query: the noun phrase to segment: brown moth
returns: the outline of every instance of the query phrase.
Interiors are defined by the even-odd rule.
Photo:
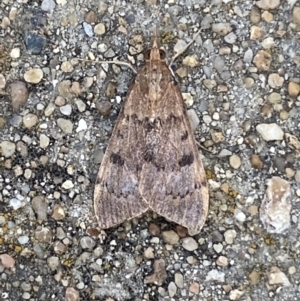
[[[137,74],[135,81],[128,93],[122,109],[119,114],[118,118],[104,156],[96,181],[94,193],[94,208],[100,227],[104,229],[112,227],[142,214],[150,209],[170,220],[190,229],[200,231],[204,224],[208,213],[209,199],[208,189],[204,170],[191,126],[188,119],[184,101],[178,85],[175,80],[164,59],[164,52],[159,49],[157,36],[155,35],[146,63]]]

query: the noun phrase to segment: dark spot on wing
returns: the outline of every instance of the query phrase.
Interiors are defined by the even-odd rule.
[[[188,131],[184,131],[186,132],[181,136],[181,140],[183,141],[187,140],[189,133],[188,135]]]
[[[178,163],[180,167],[186,166],[187,165],[191,165],[194,161],[194,155],[191,153],[187,155],[186,154],[182,156],[182,157],[179,161]]]
[[[151,162],[153,159],[153,153],[150,151],[148,149],[144,155],[144,160],[147,162]]]
[[[160,127],[161,122],[160,118],[157,118],[152,121],[148,119],[150,118],[145,118],[144,120],[144,124],[143,124],[146,131],[149,132],[150,132]]]
[[[117,133],[117,137],[121,139],[125,138],[124,137],[120,130],[118,130]]]
[[[113,153],[110,156],[110,162],[114,164],[116,164],[120,166],[123,166],[124,164],[124,160],[119,154]]]
[[[206,187],[207,185],[207,183],[205,179],[204,178],[201,182],[201,187]]]

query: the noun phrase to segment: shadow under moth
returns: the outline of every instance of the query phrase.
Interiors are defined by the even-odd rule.
[[[159,49],[157,35],[155,35],[145,64],[137,74],[136,78],[126,97],[123,107],[120,112],[97,176],[94,193],[94,203],[95,213],[101,228],[106,229],[138,216],[150,209],[167,219],[193,230],[201,231],[207,216],[209,204],[209,194],[204,170],[191,126],[188,118],[184,101],[179,88],[165,60],[164,52]]]

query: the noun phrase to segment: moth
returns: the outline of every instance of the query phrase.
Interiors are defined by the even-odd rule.
[[[94,197],[94,207],[96,216],[101,228],[106,229],[138,216],[150,209],[162,216],[189,229],[200,231],[207,217],[209,204],[209,196],[207,183],[203,166],[192,129],[189,122],[184,101],[178,85],[165,60],[165,52],[160,50],[157,35],[155,35],[144,65],[137,74],[136,78],[127,95],[119,115],[100,167],[95,184]]]

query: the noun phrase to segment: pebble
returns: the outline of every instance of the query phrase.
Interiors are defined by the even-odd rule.
[[[47,148],[49,146],[50,140],[45,134],[40,134],[40,138],[39,136],[40,142],[40,147],[43,148]]]
[[[33,54],[40,54],[46,44],[46,40],[44,37],[39,35],[34,32],[27,31],[25,34],[25,41],[26,49]]]
[[[210,90],[211,90],[215,87],[216,87],[217,84],[215,80],[209,79],[204,79],[203,81],[203,85]]]
[[[61,205],[57,204],[55,204],[53,209],[53,213],[52,215],[53,219],[59,221],[64,219],[65,217],[65,213],[64,209]]]
[[[225,242],[228,244],[232,244],[234,240],[235,239],[237,234],[235,230],[227,230],[224,234]]]
[[[245,292],[237,289],[233,289],[235,290],[230,291],[229,298],[231,300],[240,300],[241,297],[244,293]]]
[[[287,142],[289,147],[293,149],[295,149],[300,150],[300,140],[295,136],[288,133],[286,133],[285,136]]]
[[[47,220],[47,215],[48,203],[44,197],[40,195],[41,196],[35,196],[32,200],[32,207],[34,211],[37,215],[38,220],[42,221]]]
[[[255,82],[253,78],[249,77],[246,77],[244,80],[244,84],[245,88],[249,90],[250,89],[252,88]]]
[[[260,281],[260,274],[255,270],[253,270],[249,275],[249,279],[252,285],[257,285]]]
[[[252,154],[250,158],[251,166],[256,169],[262,169],[263,167],[263,163],[260,158],[257,154]]]
[[[187,112],[188,117],[192,128],[194,130],[199,126],[200,122],[200,120],[195,110],[193,109],[189,109]]]
[[[213,23],[214,20],[212,16],[213,15],[207,14],[205,15],[204,16],[201,21],[201,28],[206,29],[210,28],[212,23]]]
[[[85,120],[84,119],[80,119],[78,123],[78,127],[76,128],[76,132],[80,132],[86,130],[87,128],[87,124]]]
[[[51,11],[55,9],[56,4],[55,4],[54,0],[43,0],[41,5],[41,9],[44,11]]]
[[[110,48],[104,53],[104,57],[107,58],[111,58],[115,57],[115,52]]]
[[[184,282],[183,275],[180,273],[175,273],[174,278],[175,283],[178,288],[183,288],[184,284]]]
[[[165,260],[163,259],[158,259],[154,261],[153,268],[154,272],[150,275],[145,277],[145,283],[151,283],[160,286],[163,284],[167,277]]]
[[[217,259],[216,264],[219,266],[224,267],[228,266],[228,258],[224,256],[219,256]]]
[[[23,123],[26,128],[30,129],[35,126],[38,122],[38,118],[37,115],[30,113],[29,113],[23,117]]]
[[[282,99],[280,94],[276,92],[272,92],[268,97],[268,101],[272,104],[277,104],[281,103],[281,101]]]
[[[225,273],[222,272],[215,269],[213,269],[209,271],[206,276],[205,281],[210,281],[225,282]]]
[[[175,45],[173,50],[175,54],[176,53],[179,53],[184,50],[187,45],[187,44],[184,40],[180,39],[179,39]]]
[[[93,29],[91,25],[85,22],[83,22],[83,27],[86,34],[87,35],[90,37],[93,37]]]
[[[35,84],[39,83],[42,79],[43,77],[43,73],[42,69],[38,68],[32,68],[25,72],[24,77],[25,81],[29,83]]]
[[[51,102],[50,102],[47,107],[46,107],[44,111],[44,115],[48,117],[51,116],[55,109],[55,104]]]
[[[1,155],[7,158],[12,156],[15,152],[16,148],[16,146],[13,142],[7,141],[5,140],[0,143],[1,151]]]
[[[0,255],[0,259],[2,264],[5,268],[13,268],[15,264],[15,260],[9,255],[4,253]]]
[[[275,176],[268,180],[267,183],[268,186],[263,200],[262,201],[260,209],[260,219],[263,224],[265,229],[270,233],[282,233],[290,227],[290,212],[292,207],[291,204],[291,187],[289,182],[279,177]]]
[[[21,235],[18,239],[18,242],[22,245],[27,244],[29,240],[29,237],[24,235],[22,237]]]
[[[263,35],[264,37],[264,33],[263,29],[257,26],[253,25],[251,28],[250,33],[250,39],[253,40],[258,40],[262,39]]]
[[[73,65],[70,63],[72,62],[66,61],[62,63],[61,66],[61,70],[66,73],[69,73],[73,71],[74,69]]]
[[[160,229],[161,228],[157,225],[153,223],[152,222],[149,226],[149,231],[152,236],[159,236],[161,232]]]
[[[214,47],[213,43],[211,39],[206,39],[208,40],[205,40],[203,44],[203,48],[205,48],[208,53],[212,53],[214,51]]]
[[[189,292],[195,295],[199,295],[200,291],[200,286],[198,282],[192,282],[189,287]]]
[[[164,242],[171,245],[175,245],[179,241],[179,237],[177,233],[175,231],[171,230],[169,231],[163,231],[162,233],[162,237]]]
[[[236,34],[232,32],[231,32],[224,37],[225,42],[229,43],[230,44],[236,43],[235,42],[237,38]]]
[[[247,49],[244,55],[243,61],[246,63],[250,63],[252,61],[253,57],[253,53],[252,49]]]
[[[297,170],[294,177],[296,181],[296,182],[300,183],[300,170]]]
[[[70,104],[65,104],[67,105],[64,105],[60,107],[60,111],[63,115],[70,116],[72,112],[72,108]]]
[[[87,236],[80,238],[80,244],[83,249],[93,249],[95,247],[96,243],[94,239],[88,236]]]
[[[277,8],[280,4],[280,0],[260,0],[255,2],[255,5],[264,10],[268,10],[272,9],[270,10]]]
[[[283,84],[284,80],[284,78],[280,76],[276,73],[273,73],[269,75],[268,79],[268,83],[272,88],[277,89],[281,88]]]
[[[67,190],[68,190],[74,187],[74,185],[72,181],[70,180],[65,180],[67,181],[63,182],[62,187],[63,188]]]
[[[269,37],[265,39],[264,39],[261,44],[262,44],[263,48],[266,49],[270,49],[274,47],[275,46],[275,42],[273,37]]]
[[[212,141],[215,143],[219,143],[224,141],[225,139],[225,138],[222,132],[213,132],[211,133]]]
[[[190,107],[192,106],[194,101],[193,102],[193,98],[191,94],[189,93],[182,93],[182,96],[186,105],[188,106],[186,107]]]
[[[191,237],[186,237],[188,238],[183,238],[182,241],[182,246],[185,250],[192,251],[196,250],[198,248],[198,244],[195,240],[195,239]]]
[[[66,293],[65,295],[66,301],[78,301],[80,300],[80,296],[79,292],[75,289],[71,287],[69,287],[66,289]]]
[[[102,35],[105,34],[106,30],[105,28],[105,24],[104,23],[100,23],[96,25],[94,29],[94,33],[98,35]]]
[[[291,286],[291,284],[287,277],[278,267],[274,266],[272,266],[270,270],[270,271],[267,272],[268,282],[271,285],[276,285]]]
[[[240,209],[236,208],[234,211],[234,215],[237,221],[241,222],[245,222],[246,220],[246,216]]]
[[[223,70],[225,65],[224,59],[221,56],[218,56],[214,59],[213,66],[220,74]]]
[[[252,24],[258,24],[261,20],[261,15],[260,11],[256,6],[252,6],[250,14],[250,20]]]
[[[102,116],[106,116],[110,114],[112,108],[112,104],[108,101],[99,101],[101,102],[96,102],[95,104],[97,109]]]
[[[61,118],[58,118],[57,120],[57,124],[62,131],[67,134],[72,133],[73,129],[73,123],[69,120]]]
[[[288,92],[291,97],[297,97],[299,95],[300,91],[300,85],[297,83],[290,81],[288,85]]]
[[[277,124],[273,123],[269,124],[260,124],[256,126],[256,128],[257,132],[261,135],[264,140],[266,141],[283,140],[283,137],[284,133],[281,128]]]
[[[108,47],[106,44],[102,43],[100,44],[99,44],[97,48],[98,52],[103,53],[105,53],[107,51]]]
[[[65,105],[66,104],[66,100],[65,98],[61,96],[57,96],[55,100],[55,105],[60,106],[60,107]]]
[[[263,21],[267,22],[268,23],[272,22],[274,17],[273,18],[273,14],[267,11],[264,11],[261,16]]]
[[[28,292],[24,292],[22,295],[22,298],[26,300],[28,300],[32,297],[31,296]]]
[[[300,25],[300,8],[299,6],[295,6],[293,9],[292,15],[293,19],[293,22],[299,25]]]
[[[54,271],[59,267],[60,261],[59,263],[59,258],[55,256],[50,256],[52,257],[47,258],[47,263],[49,267],[52,271]]]
[[[234,169],[238,169],[241,165],[241,160],[239,156],[235,154],[234,154],[230,156],[229,160],[230,166],[234,168]]]
[[[212,24],[212,31],[220,35],[224,36],[228,34],[228,33],[232,31],[232,28],[230,23],[216,23]]]
[[[25,83],[21,81],[14,81],[14,82],[10,84],[10,94],[13,110],[16,112],[18,112],[21,107],[26,104],[28,99],[29,93]]]
[[[95,11],[91,10],[87,12],[84,18],[84,19],[87,23],[91,24],[95,23],[97,19],[97,15]]]
[[[194,55],[186,56],[183,60],[182,64],[188,66],[192,68],[198,66],[200,64],[198,59],[197,55],[193,54]]]
[[[169,295],[171,298],[174,297],[177,291],[177,288],[174,282],[170,282],[168,286],[168,291]]]
[[[0,215],[0,225],[4,225],[6,222],[6,220],[4,216]]]
[[[75,103],[77,107],[78,111],[82,113],[83,112],[86,110],[86,106],[84,102],[80,99],[76,99],[75,102]]]
[[[259,50],[255,56],[253,60],[253,62],[259,71],[268,71],[270,68],[272,62],[272,58],[270,54],[267,52],[263,50]]]
[[[46,227],[39,227],[36,229],[35,236],[35,237],[38,241],[43,242],[50,243],[52,240],[53,233],[52,233],[51,229],[50,229]]]
[[[152,247],[148,247],[144,252],[144,255],[146,259],[153,259],[154,257],[154,249]]]
[[[3,90],[5,88],[6,84],[6,80],[3,74],[0,73],[0,90]]]
[[[215,244],[214,243],[213,248],[217,253],[221,253],[223,249],[223,247],[222,243],[217,243],[219,244]]]

